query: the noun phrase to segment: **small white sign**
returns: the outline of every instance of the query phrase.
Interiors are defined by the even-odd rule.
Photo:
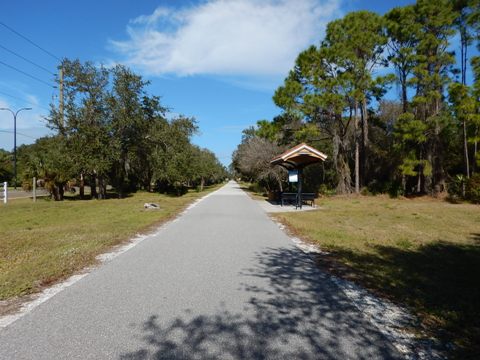
[[[298,170],[289,170],[288,174],[289,176],[289,181],[290,183],[294,183],[298,182]]]
[[[6,205],[8,201],[8,183],[6,182],[4,182],[3,187],[3,201]]]

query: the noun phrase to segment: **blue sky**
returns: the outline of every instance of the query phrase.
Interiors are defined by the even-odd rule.
[[[151,81],[149,92],[162,97],[163,104],[171,109],[172,113],[195,116],[201,131],[194,139],[195,144],[211,149],[226,166],[230,163],[232,152],[240,141],[242,130],[260,119],[271,119],[281,111],[271,101],[274,90],[282,83],[299,52],[311,44],[316,44],[321,40],[326,23],[350,11],[365,9],[382,13],[393,7],[411,3],[412,1],[344,0],[271,0],[135,1],[128,0],[104,1],[18,0],[3,2],[0,21],[24,35],[59,58],[77,58],[105,64],[124,63]],[[41,80],[41,82],[18,72],[0,63],[0,107],[20,108],[29,106],[34,109],[20,114],[17,123],[17,144],[33,142],[37,138],[48,133],[43,117],[48,115],[49,102],[58,100],[58,90],[50,86],[58,61],[0,25],[0,62],[13,66]],[[11,114],[0,110],[0,148],[13,149],[13,122]],[[11,54],[6,48],[49,70],[41,69]]]

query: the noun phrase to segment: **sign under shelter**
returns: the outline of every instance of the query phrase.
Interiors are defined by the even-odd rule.
[[[272,159],[270,163],[273,165],[278,165],[283,167],[290,171],[294,170],[298,171],[297,176],[298,185],[297,188],[296,207],[302,207],[302,175],[303,170],[306,166],[326,160],[327,155],[312,147],[304,143],[302,143],[288,150]]]

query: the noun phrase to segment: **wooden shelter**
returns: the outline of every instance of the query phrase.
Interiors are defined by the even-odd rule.
[[[302,171],[306,166],[326,160],[327,155],[312,147],[304,143],[298,145],[273,158],[270,163],[273,165],[278,165],[290,170],[298,170],[298,182],[296,198],[296,207],[302,207]]]

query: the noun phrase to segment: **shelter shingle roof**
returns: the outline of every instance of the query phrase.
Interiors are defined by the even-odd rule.
[[[302,143],[288,150],[272,159],[270,163],[273,165],[279,165],[284,167],[288,169],[301,168],[306,166],[317,162],[324,161],[327,157],[327,155],[312,147],[304,143]]]

